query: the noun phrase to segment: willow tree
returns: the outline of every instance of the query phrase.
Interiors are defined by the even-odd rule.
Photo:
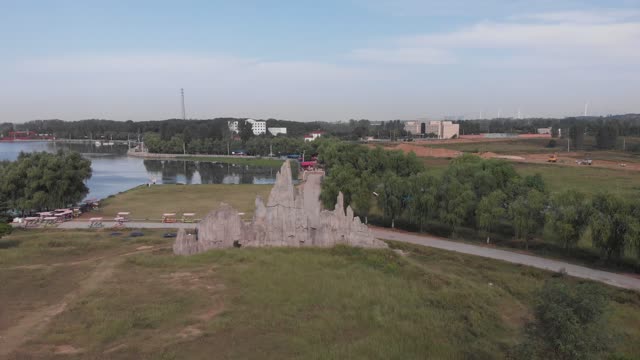
[[[77,203],[85,197],[89,190],[85,183],[92,175],[91,162],[75,152],[66,152],[60,151],[54,154],[42,152],[28,153],[21,153],[16,161],[11,162],[3,167],[3,171],[0,177],[0,197],[4,198],[10,208],[24,213],[32,211],[47,210],[63,207]]]

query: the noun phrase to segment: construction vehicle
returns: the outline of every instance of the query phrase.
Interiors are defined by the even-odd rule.
[[[558,159],[557,154],[553,153],[555,154],[549,155],[547,162],[549,162],[556,163]]]
[[[592,165],[592,161],[590,153],[586,153],[584,159],[576,161],[578,165]]]

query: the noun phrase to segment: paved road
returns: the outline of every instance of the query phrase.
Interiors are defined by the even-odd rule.
[[[586,267],[575,265],[560,261],[548,259],[492,248],[439,239],[434,237],[413,234],[372,227],[373,232],[375,237],[382,239],[399,241],[468,254],[520,264],[557,272],[563,269],[571,276],[592,280],[618,287],[640,291],[640,279],[625,275],[592,269]]]
[[[430,236],[413,234],[375,227],[371,227],[373,233],[376,238],[399,241],[452,251],[520,264],[557,272],[563,269],[571,276],[592,280],[618,287],[640,291],[640,278],[593,269],[560,261],[548,259],[492,248],[444,240]],[[143,222],[128,222],[127,228],[165,228],[169,229],[184,228],[194,228],[195,224],[174,223],[170,224]],[[85,221],[72,221],[61,224],[58,228],[88,228],[89,223]],[[114,222],[104,221],[105,228],[113,228]]]

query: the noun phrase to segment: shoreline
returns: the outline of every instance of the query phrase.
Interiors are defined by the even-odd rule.
[[[143,158],[177,159],[182,158],[226,158],[249,159],[260,159],[279,160],[278,158],[262,157],[246,155],[229,155],[207,154],[178,154],[158,153],[140,152],[132,151],[133,149],[127,151],[128,156]]]

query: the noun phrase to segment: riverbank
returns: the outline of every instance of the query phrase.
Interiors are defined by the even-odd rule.
[[[199,154],[167,154],[143,152],[138,152],[130,150],[126,153],[129,156],[148,159],[171,159],[189,161],[203,161],[238,164],[244,165],[277,167],[279,168],[284,160],[279,158],[272,158],[243,155],[221,155]]]

